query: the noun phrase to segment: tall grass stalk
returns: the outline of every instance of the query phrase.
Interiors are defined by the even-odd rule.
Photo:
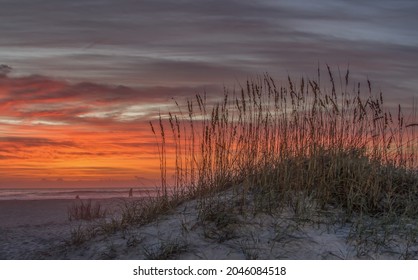
[[[75,220],[92,220],[96,219],[103,218],[106,216],[106,209],[103,208],[99,202],[94,203],[90,200],[85,201],[77,199],[74,203],[71,204],[68,208],[67,215],[68,213],[68,218],[70,221]]]
[[[278,86],[276,81],[267,74],[254,80],[250,80],[238,90],[230,91],[225,88],[223,99],[214,104],[208,104],[205,94],[186,101],[186,108],[176,103],[179,110],[159,119],[159,131],[151,124],[152,129],[158,140],[161,165],[161,176],[164,196],[171,187],[177,193],[187,193],[192,196],[204,196],[232,186],[239,186],[243,195],[253,195],[257,210],[270,211],[287,203],[295,193],[303,193],[315,198],[322,208],[337,204],[351,212],[372,214],[387,212],[411,215],[418,214],[418,180],[417,172],[418,148],[417,119],[412,117],[406,118],[400,105],[395,110],[385,109],[383,94],[373,92],[370,81],[366,85],[366,94],[362,93],[362,84],[350,82],[348,69],[337,87],[332,71],[327,66],[329,83],[322,89],[318,80],[302,79],[297,83],[289,77],[285,85]]]

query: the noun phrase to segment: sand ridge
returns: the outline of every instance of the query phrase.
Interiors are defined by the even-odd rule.
[[[204,207],[212,207],[215,212],[205,211],[207,217],[202,217],[201,202],[197,200],[186,201],[166,214],[158,217],[155,221],[143,226],[131,226],[119,231],[99,235],[80,244],[71,244],[71,234],[81,228],[91,226],[101,222],[97,221],[89,222],[69,221],[66,210],[72,202],[67,200],[47,200],[49,201],[0,202],[1,217],[0,226],[0,259],[395,259],[402,258],[406,246],[400,237],[397,241],[392,238],[392,243],[375,249],[359,245],[350,223],[345,224],[320,222],[320,217],[298,215],[286,210],[271,214],[262,213],[252,214],[233,213],[237,209],[219,200],[218,204]],[[409,248],[409,258],[416,256],[418,249],[416,245]],[[101,201],[108,206],[117,209],[116,205],[122,201]],[[7,208],[9,215],[3,213]],[[111,215],[118,215],[116,211]]]

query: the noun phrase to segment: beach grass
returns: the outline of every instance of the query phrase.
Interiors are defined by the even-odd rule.
[[[319,73],[316,80],[301,79],[298,83],[289,77],[285,85],[277,86],[277,82],[267,74],[254,80],[247,81],[246,85],[232,91],[225,89],[223,99],[216,101],[211,100],[204,94],[188,100],[182,105],[176,102],[177,111],[161,114],[157,124],[151,123],[151,128],[158,140],[160,159],[162,194],[167,194],[171,190],[199,200],[199,216],[205,225],[210,221],[215,227],[204,227],[207,237],[216,239],[220,242],[233,238],[236,216],[262,213],[275,214],[281,211],[293,210],[295,223],[302,224],[308,222],[340,224],[351,224],[352,230],[350,242],[355,243],[358,257],[367,256],[366,251],[387,246],[400,233],[413,243],[417,240],[418,188],[418,124],[416,107],[410,108],[407,116],[401,106],[386,106],[382,92],[374,92],[370,81],[366,80],[364,84],[351,82],[348,68],[338,85],[331,69],[327,66],[327,82],[321,81]],[[233,197],[228,201],[219,193],[232,189]],[[411,258],[406,245],[402,258]],[[250,252],[248,258],[257,256]]]
[[[85,220],[89,221],[105,217],[107,213],[106,208],[105,210],[99,202],[94,203],[90,200],[84,201],[80,199],[76,199],[76,201],[71,204],[68,208],[67,215],[68,213],[68,218],[70,221],[75,220]]]
[[[183,222],[182,231],[187,235],[196,226],[201,227],[204,238],[221,244],[238,238],[249,219],[258,215],[278,216],[272,243],[288,242],[296,238],[306,224],[329,230],[339,225],[350,226],[347,242],[355,247],[356,252],[345,252],[332,257],[344,259],[349,257],[368,258],[381,250],[396,247],[400,253],[399,258],[414,258],[418,252],[411,249],[418,239],[418,225],[416,219],[418,212],[418,130],[417,108],[411,108],[405,117],[402,106],[386,106],[382,92],[373,92],[370,81],[366,80],[364,84],[351,82],[348,69],[344,76],[338,75],[339,84],[328,66],[326,81],[321,80],[319,73],[316,79],[301,79],[297,82],[289,78],[282,86],[267,73],[231,91],[225,88],[223,97],[219,101],[204,94],[176,104],[176,111],[160,113],[158,121],[150,122],[151,129],[155,136],[160,160],[161,188],[158,195],[142,201],[126,201],[121,207],[121,219],[112,221],[112,230],[147,225],[187,201],[197,200],[198,225],[190,226]],[[186,250],[184,243],[167,242],[157,248],[144,247],[146,259],[170,258]],[[248,260],[259,258],[259,244],[257,235],[241,241],[237,245]]]
[[[166,260],[175,258],[176,256],[177,255],[187,251],[188,247],[187,243],[184,243],[186,242],[179,240],[175,239],[173,240],[163,241],[156,245],[154,243],[154,246],[150,246],[150,248],[143,248],[143,250],[145,254],[145,259],[152,260]]]
[[[226,89],[222,100],[217,102],[208,101],[206,95],[196,95],[195,100],[188,100],[184,106],[177,104],[178,111],[160,115],[158,125],[151,124],[151,128],[158,140],[160,159],[162,193],[164,197],[171,189],[175,192],[201,198],[202,206],[209,202],[204,198],[230,187],[237,187],[242,198],[241,207],[245,208],[246,198],[251,197],[254,202],[252,211],[272,211],[286,204],[298,208],[298,197],[312,197],[319,208],[324,209],[331,206],[342,207],[350,214],[417,216],[418,206],[418,182],[417,178],[418,144],[416,109],[406,118],[400,105],[393,108],[386,108],[382,92],[374,93],[370,81],[366,80],[366,86],[350,82],[348,70],[338,86],[331,70],[328,66],[328,81],[324,86],[317,80],[301,79],[298,84],[289,77],[286,86],[277,86],[275,80],[268,75],[247,82],[246,86],[231,92]],[[366,94],[360,91],[365,88]]]

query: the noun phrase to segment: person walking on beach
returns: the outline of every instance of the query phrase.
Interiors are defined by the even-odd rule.
[[[133,190],[132,187],[129,191],[129,197],[133,197]]]

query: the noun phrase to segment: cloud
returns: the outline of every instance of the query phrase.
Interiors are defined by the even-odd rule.
[[[77,145],[74,142],[70,141],[52,141],[46,138],[24,137],[0,137],[0,143],[3,145],[23,145],[27,147],[34,147],[47,146],[52,147],[50,146],[57,147],[73,147]]]
[[[10,66],[3,64],[1,64],[0,67],[0,76],[4,76],[6,75],[12,71],[12,68]]]
[[[353,78],[358,81],[371,80],[376,90],[382,90],[388,99],[411,106],[411,97],[417,95],[418,73],[418,38],[416,31],[418,2],[414,0],[373,0],[369,1],[327,0],[312,1],[304,0],[264,0],[260,1],[240,0],[157,0],[139,1],[93,0],[87,1],[21,0],[2,3],[0,14],[0,126],[2,141],[0,171],[8,166],[21,167],[24,163],[22,159],[31,166],[41,166],[41,170],[60,170],[69,163],[79,167],[73,176],[82,176],[84,166],[95,166],[92,161],[111,167],[132,166],[151,172],[147,162],[157,165],[150,156],[155,139],[150,132],[148,121],[171,108],[173,97],[181,100],[206,91],[210,99],[222,94],[222,86],[232,87],[265,72],[280,80],[285,80],[288,75],[295,77],[316,77],[316,66],[327,63],[336,71],[349,65]],[[38,170],[31,175],[49,177]],[[132,178],[138,174],[127,172]]]
[[[52,125],[53,123],[70,125],[74,124],[99,124],[106,122],[110,125],[128,121],[147,120],[147,116],[157,113],[159,108],[168,106],[173,103],[171,99],[194,95],[203,91],[204,87],[149,87],[135,88],[123,86],[112,86],[88,82],[78,83],[71,83],[42,76],[10,77],[0,77],[0,121],[7,118],[27,122],[44,124],[48,122]]]
[[[73,83],[44,76],[30,76],[0,76],[0,174],[4,180],[31,178],[71,178],[71,180],[95,180],[99,178],[111,178],[121,180],[131,179],[143,172],[152,178],[158,177],[159,164],[155,142],[156,140],[150,129],[149,120],[156,118],[161,110],[174,106],[173,97],[177,98],[190,97],[197,93],[200,88],[186,87],[145,87],[139,88],[107,85],[89,82]]]
[[[376,79],[384,81],[393,74],[400,73],[396,78],[404,80],[408,84],[416,81],[411,78],[402,78],[403,74],[409,72],[416,76],[418,69],[414,63],[418,38],[414,27],[418,25],[418,19],[415,15],[418,5],[416,1],[408,0],[394,2],[389,0],[360,2],[343,0],[297,1],[291,0],[277,1],[267,0],[254,2],[248,0],[206,1],[114,1],[63,1],[41,0],[36,2],[28,1],[24,7],[20,1],[4,4],[0,13],[1,35],[0,53],[8,64],[15,68],[14,72],[27,73],[42,73],[49,76],[54,75],[71,79],[150,87],[161,85],[170,86],[210,85],[239,80],[267,71],[284,77],[288,71],[314,73],[317,62],[339,65],[348,63],[356,70],[376,74]],[[391,78],[387,85],[397,85],[395,78]]]

